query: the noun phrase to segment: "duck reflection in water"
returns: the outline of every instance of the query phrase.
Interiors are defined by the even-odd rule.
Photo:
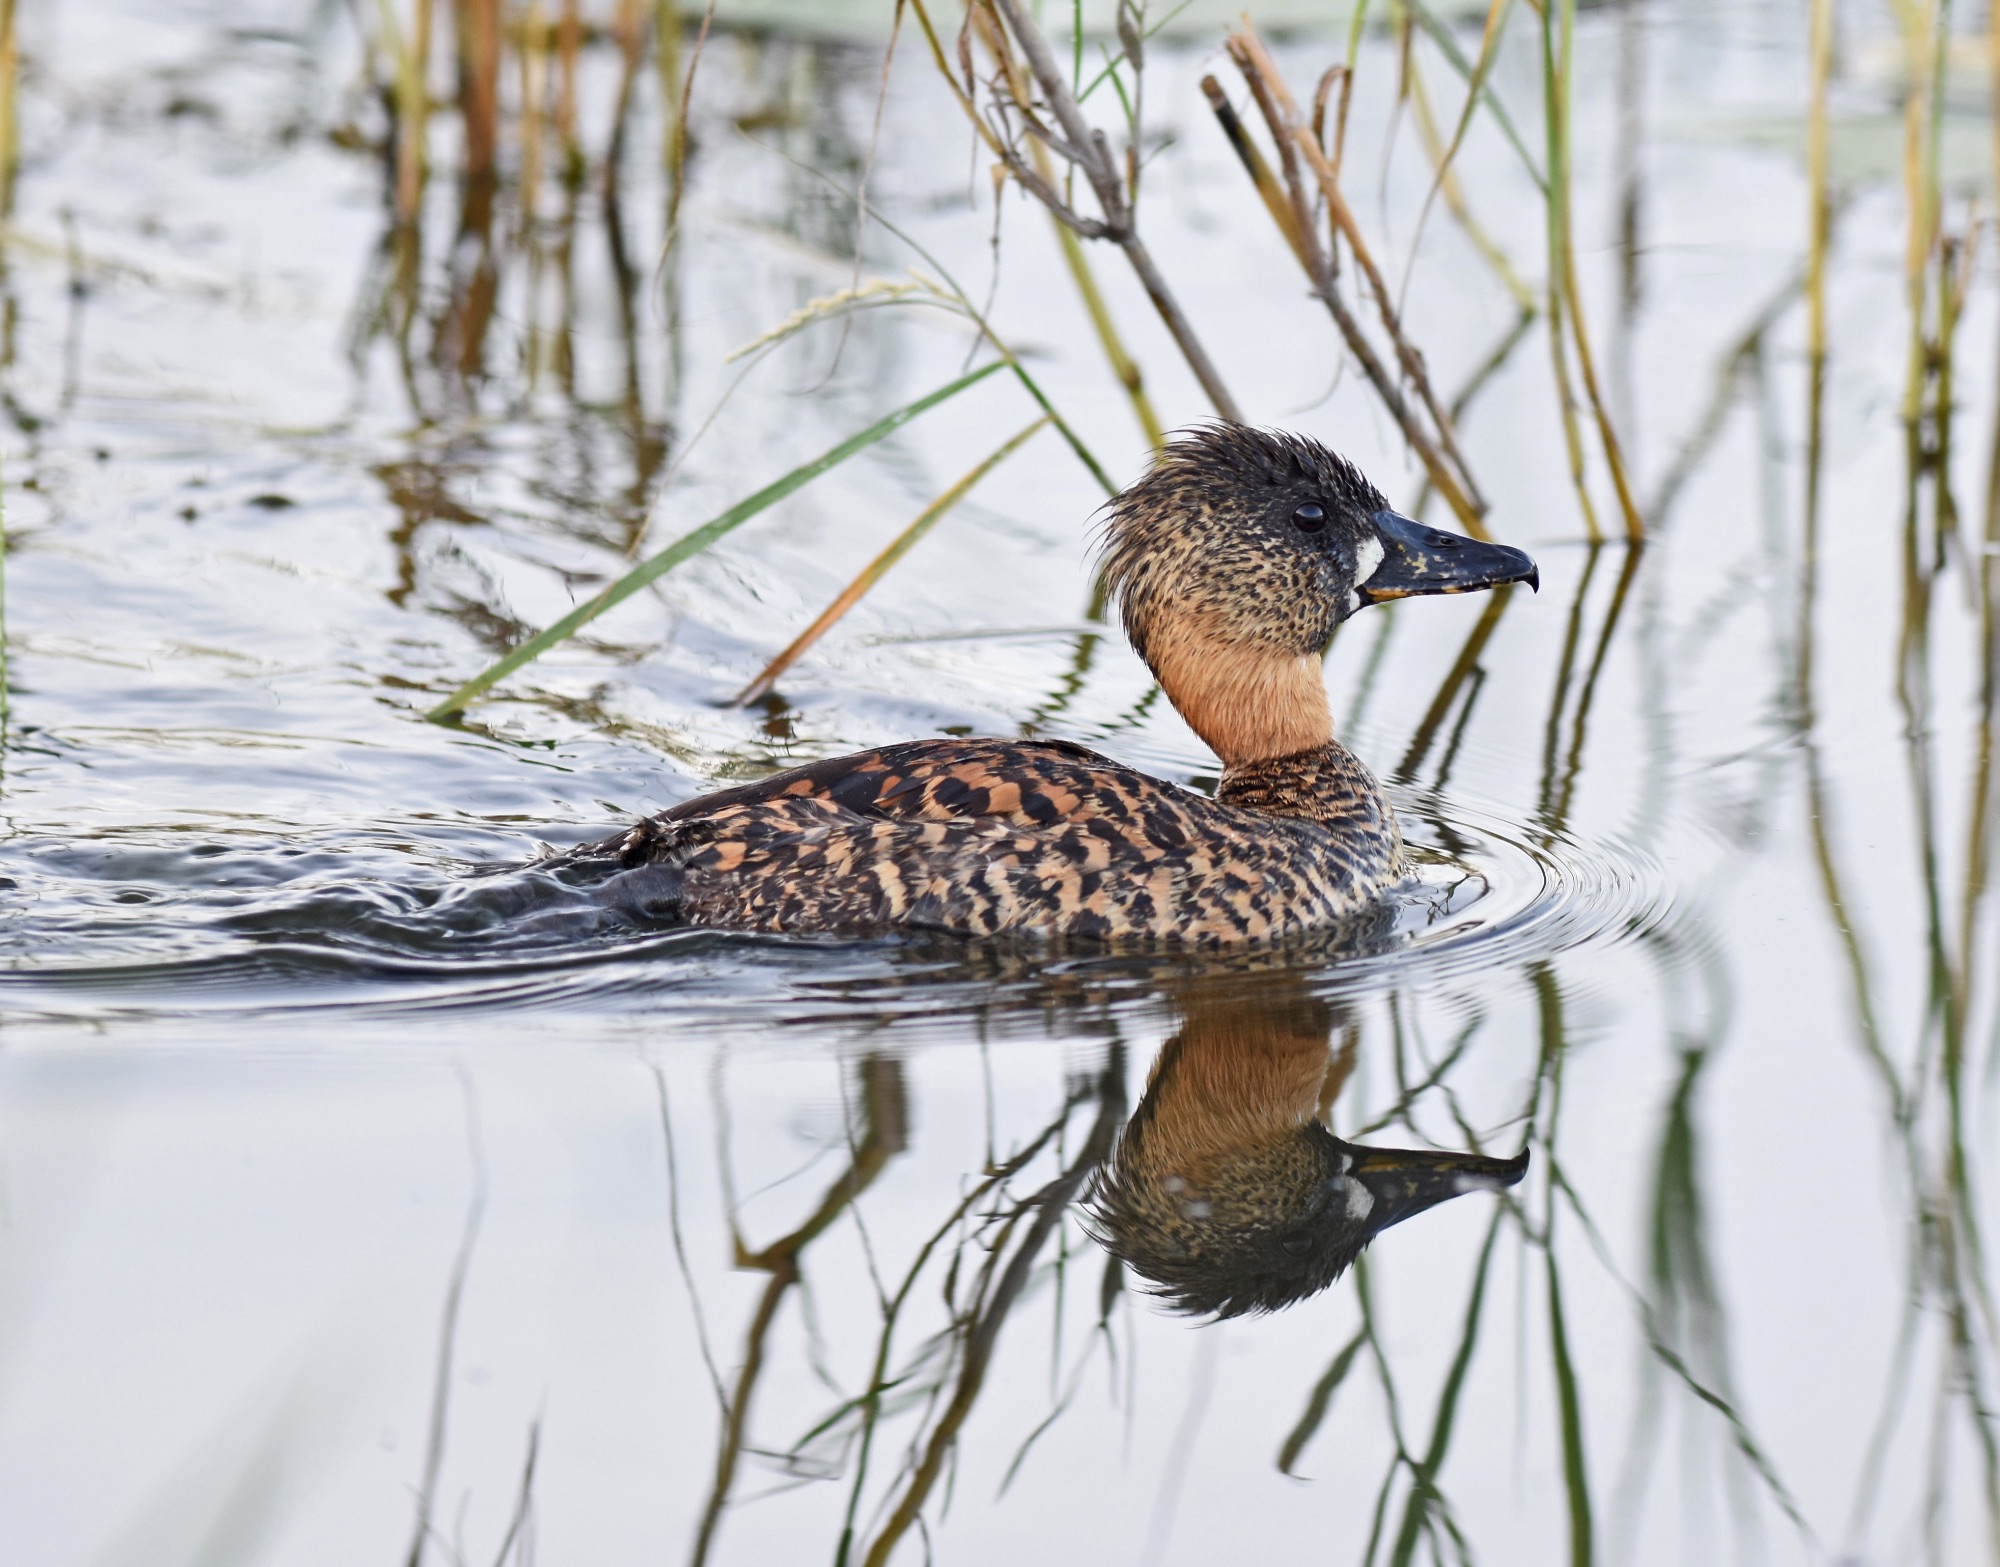
[[[1235,979],[1224,985],[1194,985],[1181,999],[1181,1027],[1161,1048],[1142,1100],[1087,1200],[1088,1223],[1099,1242],[1142,1277],[1174,1311],[1220,1318],[1278,1310],[1329,1287],[1378,1233],[1461,1193],[1513,1186],[1527,1173],[1528,1152],[1506,1159],[1438,1151],[1365,1147],[1338,1139],[1321,1121],[1321,1107],[1352,1063],[1333,1058],[1334,1009],[1296,983]]]

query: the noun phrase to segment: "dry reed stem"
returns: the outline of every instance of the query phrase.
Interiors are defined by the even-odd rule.
[[[1825,265],[1830,228],[1828,91],[1831,67],[1833,21],[1832,0],[1811,0],[1809,44],[1810,94],[1807,134],[1808,177],[1810,192],[1809,246],[1806,275],[1808,356],[1816,378],[1825,359],[1826,342]],[[2000,133],[2000,113],[1995,116],[1996,133]]]
[[[633,92],[644,62],[645,28],[644,0],[618,0],[612,26],[612,36],[620,52],[621,66],[603,172],[603,197],[608,204],[618,200],[620,172]]]
[[[409,37],[405,36],[394,9],[394,0],[379,0],[379,21],[393,72],[392,98],[394,117],[395,176],[394,193],[396,221],[401,225],[413,224],[418,218],[426,172],[427,125],[430,105],[428,85],[433,0],[416,0]],[[1,0],[11,20],[12,0]]]
[[[677,184],[684,164],[682,145],[684,127],[680,111],[680,60],[683,19],[678,0],[654,0],[655,61],[662,107],[662,167],[671,182]]]
[[[521,105],[519,135],[521,145],[519,180],[520,223],[524,237],[533,232],[536,196],[540,186],[548,60],[547,33],[540,0],[528,0],[519,52]]]
[[[1150,447],[1156,451],[1165,444],[1164,430],[1144,386],[1142,372],[1123,344],[1077,234],[1052,211],[1049,216],[1067,266],[1114,375],[1125,391]],[[978,29],[982,41],[1006,77],[1009,91],[1018,102],[1028,102],[1030,93],[1011,48],[990,12],[974,8],[968,11],[968,22]],[[1028,149],[1037,174],[1053,188],[1056,179],[1048,152],[1039,140],[1030,139]],[[934,58],[942,55],[919,6],[920,19],[933,45]]]
[[[1546,209],[1548,255],[1546,305],[1552,361],[1570,474],[1591,542],[1601,542],[1603,535],[1586,482],[1584,449],[1564,339],[1564,309],[1568,294],[1561,275],[1568,252],[1566,207],[1567,195],[1566,125],[1552,27],[1557,0],[1543,0],[1542,19],[1545,130],[1548,160]]]
[[[1313,170],[1336,227],[1348,243],[1374,297],[1383,326],[1394,345],[1401,368],[1430,415],[1438,446],[1449,456],[1472,509],[1482,515],[1488,508],[1457,446],[1449,416],[1435,398],[1421,354],[1406,338],[1397,310],[1340,188],[1339,180],[1256,33],[1247,25],[1229,38],[1228,49],[1251,84],[1290,169],[1295,145]],[[1304,199],[1295,189],[1295,201]]]
[[[1486,527],[1452,477],[1390,374],[1336,288],[1330,260],[1322,250],[1309,212],[1293,211],[1271,170],[1212,76],[1203,84],[1224,132],[1294,254],[1339,330],[1341,338],[1423,465],[1431,486],[1446,497],[1453,511],[1474,538],[1486,538]]]
[[[1505,254],[1471,216],[1453,167],[1483,93],[1514,0],[1491,0],[1483,27],[1480,56],[1467,75],[1467,93],[1449,145],[1442,148],[1421,73],[1412,54],[1409,63],[1409,92],[1422,141],[1434,167],[1434,181],[1419,215],[1415,233],[1421,234],[1433,200],[1442,192],[1453,215],[1524,311],[1536,312],[1532,293],[1514,271]],[[1412,241],[1410,265],[1414,265],[1415,245]]]
[[[1302,228],[1297,213],[1230,103],[1225,92],[1214,75],[1205,75],[1200,83],[1221,128],[1246,169],[1267,210],[1298,262],[1316,279],[1326,268],[1326,257],[1318,250],[1314,230]]]
[[[742,707],[766,695],[784,673],[881,580],[883,576],[991,471],[1052,421],[1046,414],[1028,424],[982,460],[933,501],[831,601],[825,610],[732,699],[731,706]]]
[[[1408,341],[1373,258],[1341,194],[1337,174],[1256,34],[1246,26],[1228,40],[1229,53],[1248,83],[1285,162],[1292,220],[1278,219],[1280,227],[1305,268],[1318,296],[1328,306],[1351,352],[1425,466],[1432,483],[1465,527],[1477,537],[1487,537],[1482,520],[1486,506],[1456,445],[1449,418],[1435,398],[1420,354]],[[1329,208],[1335,232],[1346,239],[1370,286],[1382,324],[1395,346],[1399,365],[1431,418],[1427,431],[1337,293],[1331,256],[1319,249],[1313,210],[1299,166],[1301,154]],[[1218,117],[1275,217],[1279,200],[1277,182],[1234,118],[1218,107]],[[1208,93],[1212,105],[1225,104],[1218,87]]]
[[[10,217],[13,209],[15,177],[18,161],[18,101],[19,58],[15,0],[0,0],[0,221]]]
[[[498,146],[499,78],[501,47],[499,0],[456,0],[460,57],[460,105],[464,131],[464,175],[469,185],[489,184],[495,175]]]
[[[558,85],[554,118],[563,153],[565,181],[573,187],[581,183],[584,167],[578,124],[578,68],[581,38],[580,0],[564,0],[556,34]]]
[[[1635,542],[1643,539],[1645,527],[1631,488],[1621,446],[1606,401],[1600,389],[1577,282],[1573,243],[1566,223],[1563,276],[1569,307],[1569,325],[1586,393],[1623,518],[1628,539]]]
[[[1002,132],[984,137],[1022,188],[1082,238],[1109,240],[1121,250],[1219,417],[1241,423],[1244,417],[1136,228],[1129,166],[1122,170],[1103,133],[1089,126],[1044,37],[1017,0],[973,0],[995,12],[1027,61],[1028,72],[1057,128],[1046,126],[1032,104],[989,83]],[[1102,218],[1092,219],[1077,212],[1019,150],[1017,134],[1034,138],[1084,176],[1097,201]],[[971,101],[961,90],[961,104]]]
[[[685,72],[674,99],[671,150],[674,161],[669,171],[669,189],[662,255],[672,254],[678,238],[680,209],[685,186],[685,162],[688,142],[687,127],[695,80],[714,19],[716,0],[707,0]]]
[[[1096,277],[1075,231],[1052,212],[1047,216],[1077,291],[1114,376],[1122,388],[1150,448],[1157,451],[1166,445],[1166,433],[1146,391],[1146,378],[1124,345]],[[1003,33],[987,10],[967,10],[966,19],[980,31],[980,40],[1005,74],[1009,92],[1019,102],[1028,102],[1030,91]],[[1036,172],[1054,189],[1056,171],[1048,159],[1048,148],[1030,139],[1027,152]],[[940,55],[932,37],[932,53]],[[928,19],[923,30],[931,37]]]
[[[1909,355],[1903,411],[1904,422],[1913,424],[1921,417],[1926,355],[1923,326],[1928,294],[1926,269],[1936,241],[1938,220],[1936,146],[1925,132],[1940,85],[1934,71],[1934,57],[1944,40],[1937,5],[1906,0],[1895,7],[1901,23],[1909,80],[1904,102],[1903,172],[1908,214],[1904,260],[1907,298],[1911,321]]]

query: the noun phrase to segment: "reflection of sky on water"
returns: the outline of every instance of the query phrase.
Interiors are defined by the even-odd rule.
[[[1147,966],[710,942],[575,951],[466,980],[429,950],[372,951],[387,975],[290,966],[271,944],[375,928],[377,884],[437,888],[463,864],[515,855],[793,758],[950,727],[1014,733],[1029,721],[1176,777],[1212,766],[1121,646],[952,633],[1071,625],[1083,596],[1083,521],[1101,497],[1055,441],[1012,462],[755,712],[716,706],[818,609],[864,558],[1014,424],[1018,394],[991,386],[839,471],[558,651],[454,733],[410,711],[615,572],[666,462],[736,375],[722,356],[850,277],[851,212],[772,149],[850,179],[862,163],[878,57],[720,36],[705,69],[684,262],[667,297],[654,276],[660,200],[644,157],[622,214],[627,310],[615,250],[586,200],[567,250],[552,201],[538,261],[505,244],[485,350],[490,375],[469,391],[433,350],[461,328],[449,181],[435,187],[427,271],[401,295],[364,156],[329,146],[317,127],[372,114],[344,20],[307,50],[200,9],[108,5],[26,16],[25,165],[6,287],[18,311],[5,389],[15,730],[1,805],[0,1533],[33,1561],[346,1559],[407,1553],[439,1366],[440,1315],[464,1257],[433,1513],[435,1561],[500,1551],[537,1429],[531,1530],[544,1560],[686,1555],[716,1464],[717,1400],[773,1275],[729,1266],[731,1190],[745,1248],[796,1232],[857,1157],[864,1093],[892,1081],[907,1121],[856,1204],[802,1248],[757,1381],[719,1561],[832,1556],[855,1467],[847,1421],[784,1455],[865,1386],[888,1290],[996,1152],[1068,1123],[994,1203],[1028,1198],[1075,1164],[1114,1038],[1135,1104],[1171,1028],[1176,976]],[[1495,528],[1536,551],[1545,587],[1511,602],[1461,691],[1427,730],[1426,711],[1486,604],[1428,603],[1341,634],[1329,683],[1345,738],[1395,781],[1414,836],[1470,861],[1492,890],[1453,905],[1449,940],[1308,973],[1348,1009],[1356,1067],[1332,1113],[1358,1137],[1409,1096],[1410,1123],[1362,1139],[1513,1150],[1536,1104],[1536,1164],[1520,1194],[1532,1232],[1560,1169],[1554,1250],[1599,1549],[1606,1559],[1814,1559],[1756,1468],[1763,1461],[1829,1553],[1916,1559],[1935,1487],[1939,1559],[1986,1548],[1977,1430],[1954,1383],[1953,1332],[1990,1396],[1991,1307],[1949,1195],[1954,1047],[1962,1056],[1964,1189],[1990,1193],[1980,1152],[1995,1041],[1992,897],[1967,905],[1981,632],[1963,558],[1936,580],[1926,648],[1904,641],[1901,200],[1890,183],[1847,185],[1836,218],[1811,729],[1796,701],[1806,378],[1798,302],[1802,24],[1789,10],[1595,12],[1579,22],[1580,241],[1593,325],[1659,537],[1631,576],[1577,544],[1544,342],[1531,332],[1472,407],[1467,452],[1497,504]],[[1276,1471],[1317,1382],[1361,1326],[1361,1277],[1280,1315],[1196,1331],[1125,1293],[1096,1332],[1105,1261],[1072,1224],[1038,1253],[928,1513],[939,1561],[1148,1558],[1197,1562],[1270,1551],[1360,1557],[1398,1430],[1422,1456],[1497,1202],[1481,1193],[1388,1232],[1363,1267],[1373,1346],[1292,1466]],[[1176,142],[1153,164],[1149,236],[1239,397],[1360,459],[1396,499],[1417,489],[1199,106],[1199,48],[1155,51],[1152,103]],[[1540,1561],[1571,1529],[1545,1254],[1503,1217],[1439,1487],[1478,1559]],[[782,349],[732,396],[680,469],[650,537],[680,532],[899,401],[949,377],[964,339],[944,318],[867,314]],[[979,292],[989,218],[963,200],[986,189],[948,103],[913,52],[891,92],[872,190]],[[1037,213],[1010,203],[995,316],[1116,473],[1139,458]],[[1441,210],[1411,276],[1408,310],[1441,386],[1460,382],[1511,325],[1512,309]],[[1367,222],[1400,262],[1424,191],[1406,124],[1378,185],[1394,54],[1369,38],[1354,110]],[[1989,251],[1962,324],[1952,473],[1970,560],[1983,526],[1994,318]],[[1529,274],[1542,215],[1511,152],[1475,134],[1461,165],[1477,212]],[[1635,287],[1619,310],[1619,64],[1644,18]],[[1864,35],[1839,101],[1835,168],[1872,177],[1892,91]],[[1170,420],[1201,410],[1158,329],[1108,258],[1098,264]],[[922,1408],[885,1410],[856,1529],[871,1539]],[[891,1366],[940,1327],[949,1244],[909,1295]],[[1856,1021],[1855,965],[1827,908],[1830,877],[1898,1110]],[[126,967],[123,982],[52,983],[47,970]],[[1501,87],[1527,103],[1528,51],[1502,59]],[[1748,1452],[1687,1379],[1740,1409]],[[1954,82],[1949,147],[1980,108]],[[1383,1552],[1403,1529],[1408,1484],[1391,1495]],[[1331,46],[1280,52],[1309,81]],[[1512,944],[1473,927],[1527,909]]]

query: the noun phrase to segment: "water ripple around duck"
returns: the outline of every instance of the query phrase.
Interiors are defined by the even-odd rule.
[[[1306,944],[1224,955],[1053,950],[1038,945],[903,938],[864,940],[803,939],[636,927],[582,890],[534,867],[467,875],[465,864],[504,862],[511,839],[471,831],[444,845],[342,831],[269,843],[256,833],[148,841],[151,835],[13,848],[3,869],[16,884],[10,899],[36,938],[0,976],[0,1013],[42,1017],[408,1010],[582,1008],[720,1018],[754,1002],[775,1022],[843,1016],[934,1017],[1093,1004],[1141,993],[1188,972],[1220,967],[1309,969],[1328,994],[1454,984],[1482,971],[1517,969],[1583,945],[1617,940],[1654,926],[1667,914],[1664,880],[1653,860],[1635,847],[1527,825],[1468,801],[1405,793],[1397,798],[1418,873],[1372,916]]]

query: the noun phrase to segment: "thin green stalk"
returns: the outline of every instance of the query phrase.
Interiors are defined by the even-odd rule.
[[[1579,368],[1605,460],[1622,513],[1628,539],[1636,542],[1644,536],[1644,525],[1632,491],[1620,443],[1599,384],[1578,282],[1569,191],[1569,144],[1573,77],[1575,0],[1562,0],[1561,88],[1560,105],[1564,161],[1562,171],[1563,197],[1561,206],[1562,276],[1569,313],[1568,318]]]
[[[1567,260],[1569,177],[1567,144],[1568,62],[1566,54],[1559,62],[1555,37],[1557,0],[1546,0],[1542,8],[1542,31],[1548,172],[1546,195],[1548,266],[1546,307],[1552,358],[1570,472],[1591,541],[1600,541],[1603,535],[1586,485],[1582,439],[1564,339],[1565,303],[1569,295],[1564,276]]]
[[[840,592],[822,613],[733,699],[732,705],[740,707],[758,699],[859,600],[994,468],[1051,422],[1045,414],[1025,426],[938,496]]]
[[[1357,1333],[1337,1354],[1310,1394],[1302,1414],[1282,1445],[1277,1461],[1280,1473],[1290,1475],[1296,1462],[1322,1423],[1334,1396],[1366,1342],[1366,1333]]]
[[[1594,1556],[1594,1527],[1586,1467],[1579,1392],[1568,1340],[1552,1237],[1548,1238],[1545,1248],[1552,1355],[1560,1415],[1564,1478],[1570,1525],[1570,1560],[1573,1567],[1590,1567]]]
[[[848,458],[883,439],[924,412],[1006,367],[1005,361],[994,361],[900,408],[679,539],[463,685],[424,715],[432,722],[442,722],[461,711],[493,685],[735,529]]]
[[[1530,287],[1519,276],[1505,252],[1473,214],[1453,166],[1467,120],[1462,118],[1450,146],[1442,144],[1422,74],[1413,58],[1410,72],[1411,101],[1419,134],[1434,168],[1434,183],[1419,220],[1418,233],[1435,197],[1442,195],[1455,220],[1523,312],[1534,314],[1537,305]],[[1401,293],[1406,294],[1418,250],[1413,240],[1410,246]],[[1468,117],[1476,98],[1468,97]],[[1508,0],[1495,0],[1496,12]],[[1482,54],[1481,70],[1487,62]]]
[[[1476,1267],[1472,1290],[1468,1300],[1461,1339],[1440,1395],[1429,1445],[1422,1460],[1413,1465],[1411,1490],[1407,1499],[1402,1527],[1390,1558],[1393,1567],[1408,1567],[1414,1560],[1421,1529],[1443,1506],[1435,1481],[1448,1453],[1460,1396],[1478,1340],[1490,1262],[1506,1208],[1496,1205]]]
[[[1549,177],[1534,161],[1521,135],[1489,82],[1474,83],[1475,70],[1460,48],[1452,31],[1419,0],[1405,0],[1415,21],[1433,41],[1459,76],[1470,84],[1521,159],[1524,168],[1538,188],[1546,195],[1549,188]],[[1353,55],[1350,49],[1349,66],[1353,65]],[[1538,3],[1535,9],[1542,10],[1544,6]]]
[[[1063,255],[1112,372],[1123,387],[1150,447],[1156,450],[1165,445],[1164,428],[1144,386],[1142,371],[1124,346],[1079,239],[1067,225],[1052,219]],[[1040,143],[1031,143],[1032,151],[1041,152]]]

